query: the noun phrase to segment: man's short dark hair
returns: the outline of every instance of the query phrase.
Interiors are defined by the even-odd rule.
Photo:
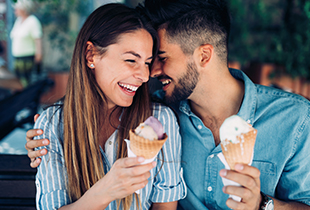
[[[230,17],[227,5],[224,0],[149,0],[145,0],[145,8],[155,28],[159,29],[163,28],[166,29],[166,34],[170,42],[179,44],[185,54],[192,54],[196,48],[204,44],[211,44],[214,48],[217,55],[225,62],[227,62],[227,56],[228,52],[227,48],[228,44],[228,39],[230,31]]]

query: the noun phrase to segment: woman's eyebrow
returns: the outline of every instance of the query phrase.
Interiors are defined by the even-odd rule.
[[[141,58],[141,56],[137,53],[136,53],[133,51],[128,51],[122,54],[131,54],[135,56],[136,57]],[[152,59],[153,59],[153,56],[152,56],[148,58],[147,59],[147,60]]]
[[[128,51],[122,54],[131,54],[135,56],[136,57],[141,58],[141,56],[137,53],[136,53],[133,51]]]

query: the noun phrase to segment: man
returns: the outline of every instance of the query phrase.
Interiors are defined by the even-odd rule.
[[[275,209],[310,209],[310,160],[308,152],[310,145],[310,127],[309,123],[310,111],[310,103],[300,96],[271,88],[253,84],[247,76],[238,70],[228,69],[227,64],[227,45],[229,33],[230,21],[226,5],[222,1],[184,0],[145,0],[145,7],[147,11],[158,30],[160,41],[160,50],[158,58],[153,64],[151,76],[156,77],[162,82],[165,95],[165,102],[173,105],[179,117],[183,146],[182,164],[184,171],[184,176],[188,189],[186,198],[180,202],[179,209],[273,209],[272,201]],[[258,130],[252,166],[241,164],[236,164],[235,171],[223,169],[224,165],[217,156],[221,151],[219,135],[219,129],[225,118],[235,114],[239,115]],[[224,186],[221,177],[237,182],[242,186]],[[227,197],[229,193],[243,198],[239,202]],[[27,146],[32,148],[39,145],[32,142]],[[36,157],[35,153],[29,153],[29,157]],[[33,137],[32,133],[28,132],[28,138]]]

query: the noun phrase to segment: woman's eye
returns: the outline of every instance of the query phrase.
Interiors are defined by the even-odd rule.
[[[124,61],[127,61],[125,62],[135,63],[135,60],[128,59]]]

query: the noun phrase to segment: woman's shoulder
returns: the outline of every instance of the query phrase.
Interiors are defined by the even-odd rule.
[[[153,113],[163,114],[167,114],[174,115],[174,113],[171,107],[168,106],[161,103],[154,102],[150,105],[152,105],[151,110],[152,108]]]
[[[52,125],[59,124],[60,121],[62,117],[62,104],[58,103],[56,103],[46,108],[45,110],[40,113],[40,115],[35,124],[35,127],[39,127],[38,128],[42,127],[42,124],[46,124],[51,123]]]
[[[159,103],[152,103],[152,115],[158,119],[158,120],[162,121],[164,119],[166,121],[171,121],[169,120],[176,121],[177,121],[176,115],[172,108],[163,104]]]
[[[38,18],[34,15],[30,15],[27,17],[27,21],[40,22]]]
[[[38,18],[34,15],[30,15],[30,17],[29,15],[26,21],[25,20],[25,25],[29,26],[30,27],[32,28],[30,29],[41,29],[42,26],[41,23]]]

